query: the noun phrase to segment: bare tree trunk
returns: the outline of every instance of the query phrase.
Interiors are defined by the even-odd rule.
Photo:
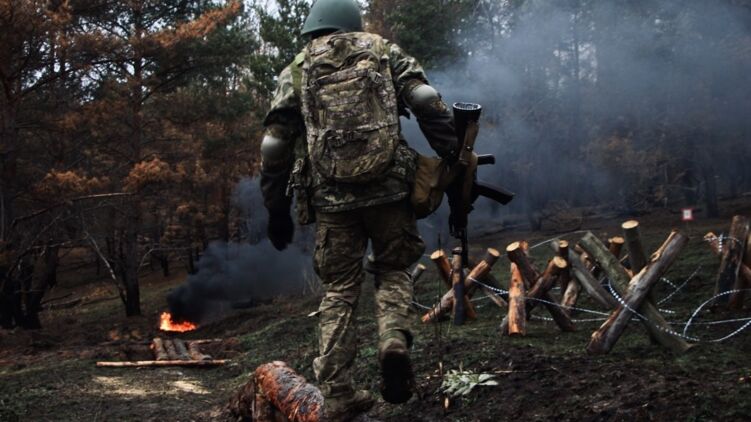
[[[705,182],[705,204],[707,208],[707,216],[711,218],[715,218],[719,217],[718,197],[717,190],[717,181],[714,169],[711,165],[706,165],[703,169],[703,178]]]
[[[128,213],[128,223],[126,226],[124,248],[124,268],[123,275],[126,294],[126,316],[136,316],[141,314],[140,305],[140,292],[138,276],[139,258],[138,244],[137,240],[140,226],[140,208],[138,204],[134,203],[130,205]]]
[[[17,150],[19,146],[18,131],[16,120],[16,104],[6,97],[0,100],[0,141],[0,240],[6,240],[10,238],[10,226],[14,218],[15,206],[14,208],[15,189],[17,182]]]

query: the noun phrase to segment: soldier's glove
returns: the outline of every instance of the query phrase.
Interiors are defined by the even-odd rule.
[[[291,216],[287,213],[277,214],[270,212],[267,230],[267,236],[276,250],[283,251],[292,241],[294,233],[294,225]]]

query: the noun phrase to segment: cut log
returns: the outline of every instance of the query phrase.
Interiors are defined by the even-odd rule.
[[[615,236],[609,239],[608,242],[608,249],[616,258],[620,257],[625,242],[624,238]]]
[[[468,280],[465,283],[465,287],[469,288],[470,286],[477,285],[471,281],[474,280],[483,280],[490,272],[493,267],[500,257],[499,251],[490,247],[486,253],[485,257],[472,269],[467,277]]]
[[[525,289],[528,290],[534,285],[539,277],[539,272],[532,267],[531,263],[530,263],[522,242],[513,242],[507,246],[506,251],[509,260],[517,265],[518,269],[522,276],[525,285]]]
[[[561,304],[569,317],[571,317],[571,308],[575,306],[578,299],[579,294],[581,290],[581,284],[576,280],[571,280],[568,284],[562,298]]]
[[[500,257],[500,252],[493,248],[487,249],[485,257],[472,269],[465,279],[465,291],[468,298],[472,298],[478,288],[483,291],[488,298],[501,308],[505,308],[507,305],[506,301],[492,290],[480,285],[475,282],[478,281],[498,289],[499,285],[491,275],[490,272],[492,268],[496,263]]]
[[[618,295],[623,298],[627,290],[630,278],[625,269],[621,266],[619,261],[609,252],[599,239],[588,231],[581,240],[580,244],[586,251],[603,269],[609,279],[613,288]],[[642,321],[652,337],[675,354],[679,354],[688,350],[691,346],[681,338],[669,333],[672,329],[654,304],[645,301],[639,310],[650,322]]]
[[[729,291],[743,285],[743,280],[739,282],[738,278],[746,244],[749,235],[750,223],[747,217],[738,215],[733,218],[729,237],[724,243],[722,250],[722,257],[720,266],[717,277],[715,292],[716,295]],[[719,304],[727,304],[730,300],[727,294],[717,299]],[[742,302],[735,298],[734,303]]]
[[[715,233],[710,232],[704,235],[704,239],[708,244],[713,253],[719,257],[722,252],[720,249],[720,239]],[[746,244],[746,258],[744,258],[743,262],[740,266],[739,274],[746,276],[751,275],[751,266],[748,264],[751,264],[751,255],[751,242]],[[750,241],[751,240],[751,236],[749,236]],[[748,280],[751,282],[751,279]]]
[[[509,301],[508,314],[501,327],[501,331],[511,336],[524,336],[526,332],[525,288],[523,278],[516,264],[511,263],[511,277],[509,287]]]
[[[566,262],[568,267],[570,268],[569,257],[569,242],[565,240],[560,240],[558,243],[557,252],[557,256],[563,258]],[[570,271],[566,271],[565,275],[559,278],[559,284],[562,294],[564,294],[571,279],[570,275]]]
[[[647,258],[643,248],[642,240],[640,231],[639,222],[635,220],[631,220],[623,223],[622,228],[626,242],[629,256],[629,265],[632,272],[636,274],[640,272],[643,269],[647,262]]]
[[[418,263],[415,267],[411,273],[411,280],[414,286],[422,277],[426,269],[427,269],[425,265]]]
[[[454,295],[454,301],[452,314],[454,325],[462,325],[465,321],[467,309],[470,307],[465,305],[468,303],[467,298],[464,293],[464,264],[462,260],[462,248],[455,248],[452,252],[452,265],[451,282]]]
[[[255,392],[261,395],[277,410],[281,413],[291,422],[317,422],[322,420],[323,412],[323,396],[318,388],[308,383],[306,379],[298,374],[283,362],[277,361],[259,366],[254,373]]]
[[[200,349],[198,344],[194,342],[188,342],[188,351],[192,360],[200,361],[211,360],[213,358],[209,355],[203,354]]]
[[[623,222],[622,227],[628,250],[629,275],[632,277],[643,269],[647,262],[647,259],[644,250],[638,221],[634,220]],[[650,292],[648,299],[653,304],[657,302],[656,293],[653,288]],[[652,341],[655,342],[657,340],[652,337]]]
[[[174,339],[173,341],[175,348],[176,353],[179,360],[191,360],[191,357],[188,351],[188,349],[184,341],[180,339]]]
[[[152,361],[138,361],[116,362],[97,362],[95,366],[100,367],[122,368],[131,367],[171,367],[175,366],[190,367],[197,367],[220,366],[226,364],[227,360],[207,360],[201,361],[187,360],[189,361],[181,360],[173,360],[159,361],[156,360]]]
[[[583,288],[591,297],[608,310],[614,309],[617,305],[617,301],[612,296],[592,275],[589,268],[595,267],[591,260],[583,249],[577,244],[573,249],[569,248],[569,257],[568,262],[571,266],[570,271],[573,280],[579,282],[581,288]],[[576,297],[568,301],[568,306],[574,306],[578,297],[578,293]],[[558,249],[558,241],[552,241],[551,246],[556,252]]]
[[[443,250],[438,250],[431,254],[430,258],[435,264],[437,268],[439,275],[448,289],[452,287],[450,278],[451,272],[451,264],[448,258]]]
[[[659,251],[654,254],[648,264],[630,281],[627,295],[624,300],[628,306],[621,305],[613,311],[604,324],[593,334],[586,351],[592,354],[602,354],[610,352],[615,344],[621,336],[633,314],[632,310],[639,312],[643,302],[647,299],[650,291],[654,285],[673,263],[679,254],[688,243],[688,238],[679,232],[673,231]]]
[[[151,344],[151,348],[154,353],[156,361],[165,361],[170,359],[165,348],[163,340],[159,337],[155,337]]]
[[[427,323],[436,322],[444,316],[451,313],[454,307],[454,290],[452,289],[444,294],[437,305],[436,305],[421,318],[422,323]],[[475,320],[477,317],[474,307],[467,296],[465,296],[465,307],[466,317],[471,320]]]
[[[491,248],[487,250],[486,255],[465,277],[464,283],[465,293],[465,307],[467,310],[467,317],[471,319],[476,319],[476,312],[470,300],[479,288],[495,303],[500,307],[507,306],[505,301],[491,290],[479,285],[474,281],[479,281],[496,287],[498,283],[490,280],[490,270],[500,257],[500,253],[496,250]],[[453,305],[454,292],[452,288],[443,296],[438,304],[421,318],[423,323],[427,323],[435,321],[447,312],[452,309]],[[439,255],[434,262],[441,260]],[[437,264],[440,272],[442,266]]]
[[[453,309],[454,298],[454,294],[453,290],[450,290],[444,294],[436,305],[429,311],[423,315],[421,319],[422,323],[428,323],[435,322],[439,320],[445,315]]]
[[[166,339],[162,342],[164,343],[165,350],[169,358],[169,360],[181,360],[178,354],[174,343],[172,339]]]
[[[529,291],[526,302],[527,302],[526,317],[528,318],[532,308],[540,301],[529,299],[540,299],[561,330],[566,331],[573,331],[574,327],[569,317],[557,303],[559,302],[552,298],[548,292],[552,285],[550,280],[543,280],[538,273],[531,265],[521,247],[520,242],[514,242],[507,247],[507,254],[509,258],[518,268],[525,286],[525,291]],[[550,264],[548,268],[559,268],[555,263],[561,264],[565,268],[567,264],[562,258],[556,256]],[[504,318],[501,324],[502,332],[506,332],[505,325],[508,325],[508,318]],[[542,285],[539,289],[534,289],[538,284]],[[536,284],[533,280],[540,280]]]
[[[568,267],[567,261],[560,257],[557,256],[552,259],[549,262],[544,273],[540,276],[539,280],[530,291],[525,295],[529,298],[540,298],[543,294],[548,292],[552,288],[554,283],[560,274],[562,274]],[[529,320],[532,310],[536,307],[539,302],[528,300],[526,305],[527,307],[527,316]]]

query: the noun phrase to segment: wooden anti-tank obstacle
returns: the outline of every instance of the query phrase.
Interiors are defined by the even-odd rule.
[[[635,310],[647,319],[642,321],[653,339],[676,354],[683,353],[691,347],[685,340],[673,334],[671,327],[661,314],[653,302],[645,297],[636,296],[630,297],[630,294],[636,286],[629,286],[632,281],[642,283],[640,291],[646,289],[648,295],[654,282],[660,279],[658,274],[655,280],[651,280],[652,272],[649,279],[644,280],[643,272],[651,269],[651,271],[659,270],[665,272],[677,254],[685,245],[688,238],[677,232],[673,232],[661,249],[653,255],[652,262],[644,268],[633,278],[617,259],[593,233],[587,233],[581,240],[579,244],[602,269],[610,281],[610,286],[619,297],[628,305],[629,309]],[[606,353],[612,348],[612,344],[600,347],[596,341],[594,347],[590,341],[589,353]],[[624,305],[619,303],[613,312],[618,314],[624,310],[618,311]],[[626,314],[622,318],[630,318],[632,314],[631,310],[626,310]],[[670,246],[670,254],[666,254],[665,247]],[[619,336],[615,336],[616,341]]]
[[[464,308],[467,318],[476,319],[476,313],[470,300],[480,288],[499,308],[507,306],[506,302],[487,287],[479,285],[474,281],[478,281],[497,288],[498,284],[490,275],[490,271],[500,257],[500,252],[491,248],[486,251],[485,257],[464,277]],[[450,262],[444,251],[438,250],[431,255],[431,260],[435,263],[440,277],[448,289],[439,302],[421,318],[423,323],[435,322],[440,318],[447,315],[451,312],[455,312],[454,290],[450,281],[453,270]]]
[[[732,221],[729,237],[722,239],[710,231],[703,239],[708,242],[713,252],[721,258],[721,262],[716,281],[715,295],[719,295],[733,290],[733,293],[720,296],[717,302],[722,306],[726,305],[733,310],[738,310],[742,308],[745,295],[743,290],[751,288],[751,231],[749,218],[742,216],[735,216]]]

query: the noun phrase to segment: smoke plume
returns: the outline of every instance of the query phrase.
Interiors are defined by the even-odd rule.
[[[240,182],[234,191],[233,203],[240,215],[242,239],[235,242],[212,242],[204,252],[197,264],[196,273],[189,276],[186,282],[171,292],[167,299],[171,314],[175,319],[203,323],[219,317],[234,308],[244,307],[280,296],[300,295],[316,283],[309,254],[309,234],[297,226],[295,242],[283,251],[277,251],[265,237],[267,217],[257,180],[245,179]]]
[[[638,208],[691,203],[699,198],[707,180],[717,177],[721,193],[733,195],[751,188],[751,144],[751,121],[747,116],[751,103],[751,5],[746,1],[717,0],[563,1],[529,1],[521,2],[483,2],[488,7],[457,35],[465,55],[461,63],[447,63],[429,71],[429,77],[448,103],[458,101],[478,102],[484,109],[476,151],[496,154],[499,164],[479,169],[480,177],[518,192],[516,200],[503,211],[479,198],[475,218],[497,219],[512,213],[535,213],[558,201],[574,206],[607,206],[630,213]],[[403,121],[409,143],[424,152],[430,152],[414,122]]]

